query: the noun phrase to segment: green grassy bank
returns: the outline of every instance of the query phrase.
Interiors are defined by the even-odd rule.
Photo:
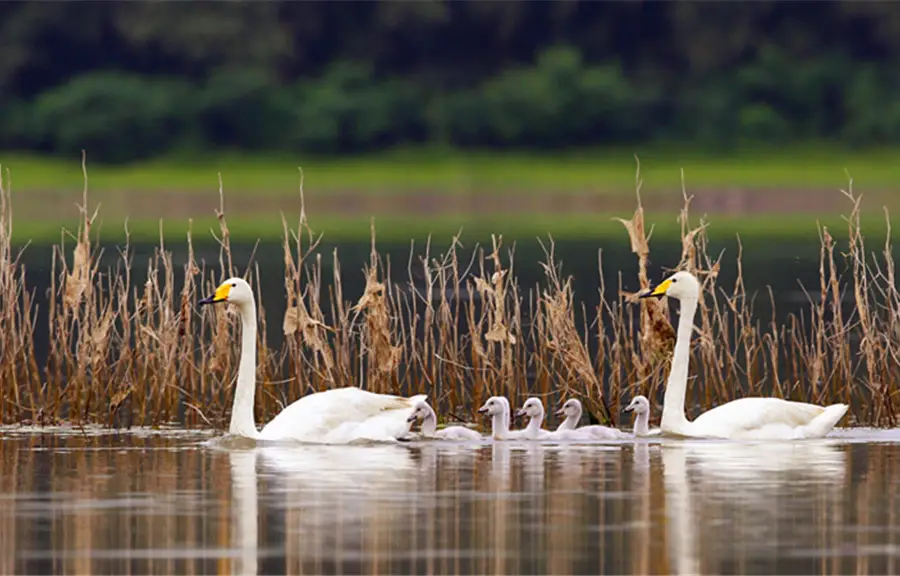
[[[430,234],[434,242],[445,243],[458,233],[464,241],[489,241],[492,234],[501,234],[508,240],[541,238],[595,240],[599,242],[629,242],[624,226],[613,217],[629,218],[631,214],[603,215],[574,215],[550,219],[538,215],[485,217],[449,214],[445,216],[414,218],[378,217],[374,218],[378,240],[386,242],[425,241]],[[846,223],[839,214],[809,214],[799,218],[795,215],[783,215],[740,217],[710,216],[708,233],[711,240],[731,240],[738,234],[745,243],[763,240],[769,242],[774,240],[818,242],[817,222],[826,226],[835,238],[846,237]],[[184,241],[190,229],[195,242],[213,241],[212,231],[219,235],[218,221],[212,217],[186,221],[169,220],[162,222],[143,220],[129,220],[128,229],[133,242],[155,242],[160,238],[160,229],[168,243]],[[363,217],[311,216],[308,224],[328,242],[348,242],[367,241],[370,236],[370,219]],[[245,218],[233,213],[227,219],[231,240],[240,242],[277,241],[282,238],[282,223],[279,215]],[[13,225],[13,241],[17,244],[28,242],[43,244],[60,240],[61,226],[74,231],[78,223],[75,219],[64,222],[20,222]],[[653,226],[653,241],[666,242],[679,241],[680,227],[674,215],[647,214],[647,227]],[[124,221],[99,218],[94,230],[104,242],[119,242],[125,238]],[[876,250],[882,244],[886,227],[884,220],[873,213],[862,217],[864,231]],[[297,214],[286,215],[290,227],[297,228]],[[699,217],[693,214],[691,221],[693,225],[699,224]]]
[[[635,153],[640,157],[645,191],[678,187],[681,168],[693,188],[745,187],[824,188],[834,189],[846,183],[845,169],[861,187],[888,188],[900,183],[900,150],[884,149],[854,153],[827,147],[775,149],[722,156],[670,149],[588,150],[563,154],[463,153],[429,150],[392,152],[356,158],[319,158],[300,155],[286,157],[231,155],[157,160],[126,165],[106,165],[88,162],[91,187],[93,191],[110,190],[144,191],[162,189],[195,192],[209,191],[217,186],[217,173],[222,172],[227,189],[234,193],[294,194],[298,185],[298,167],[304,167],[307,185],[317,191],[395,192],[425,189],[443,193],[463,192],[577,190],[624,193],[634,191]],[[62,159],[0,152],[0,165],[11,171],[15,191],[82,189],[80,158]]]
[[[183,240],[191,220],[195,240],[211,239],[209,229],[219,229],[212,212],[218,206],[217,173],[222,173],[229,226],[234,240],[276,240],[282,235],[281,211],[293,226],[299,214],[298,167],[303,165],[310,225],[334,242],[368,239],[370,216],[375,218],[379,238],[391,241],[449,237],[461,230],[465,239],[484,239],[497,232],[514,239],[551,235],[558,238],[626,239],[622,226],[613,217],[629,217],[634,209],[635,161],[630,151],[584,151],[563,156],[448,154],[428,150],[349,159],[230,157],[161,160],[123,167],[88,163],[90,207],[101,206],[98,222],[104,240],[115,241],[125,238],[125,220],[134,240],[157,240],[161,228],[167,240]],[[841,216],[851,209],[838,190],[847,184],[845,169],[854,177],[856,189],[866,195],[864,222],[870,233],[884,232],[882,206],[895,207],[900,199],[893,189],[900,180],[900,151],[883,150],[864,154],[811,148],[780,154],[771,151],[725,157],[654,150],[640,152],[644,203],[648,225],[654,225],[656,239],[676,239],[680,230],[675,217],[681,205],[680,172],[684,168],[687,189],[707,200],[742,188],[754,207],[748,210],[692,205],[692,214],[698,216],[710,209],[711,238],[759,237],[815,240],[817,219],[839,235],[845,226]],[[83,178],[80,162],[1,153],[0,160],[11,184],[14,213],[13,241],[44,243],[59,240],[61,227],[75,228],[78,218],[74,206],[81,201]],[[541,211],[580,196],[595,200],[587,205],[575,203],[551,213]],[[512,211],[525,205],[523,198],[545,198],[547,202]],[[489,196],[503,201],[490,205],[480,200]],[[348,210],[365,199],[370,202]]]

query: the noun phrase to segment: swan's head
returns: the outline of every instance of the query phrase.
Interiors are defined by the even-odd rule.
[[[699,299],[700,291],[700,283],[694,275],[686,271],[679,271],[669,277],[657,285],[639,296],[643,298],[655,297],[660,298],[664,296],[672,297],[681,300],[691,299],[695,300]]]
[[[642,395],[639,395],[634,397],[630,403],[625,409],[625,411],[632,411],[636,414],[643,414],[649,412],[650,407],[649,400]]]
[[[407,420],[408,424],[414,422],[417,420],[425,421],[431,418],[434,418],[434,412],[427,403],[423,401],[420,401],[414,404],[414,410]]]
[[[579,417],[582,412],[582,407],[580,402],[577,398],[573,398],[566,401],[559,410],[555,411],[557,415],[564,415],[567,417]]]
[[[211,304],[225,302],[241,305],[252,304],[254,301],[252,287],[243,279],[238,277],[234,277],[226,280],[218,286],[213,295],[198,301],[199,305]]]
[[[517,418],[524,416],[535,417],[542,416],[544,412],[544,409],[541,401],[537,398],[532,397],[527,400],[520,409],[516,411],[515,416]]]
[[[488,399],[482,407],[478,409],[478,412],[486,415],[493,416],[503,414],[509,414],[509,402],[505,397],[495,396]]]

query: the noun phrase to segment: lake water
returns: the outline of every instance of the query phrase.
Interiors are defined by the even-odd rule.
[[[209,440],[209,433],[150,431],[113,432],[96,429],[47,432],[13,427],[0,429],[0,571],[4,573],[180,573],[546,574],[849,573],[897,574],[900,570],[900,431],[839,430],[825,440],[759,443],[656,439],[600,445],[556,445],[533,443],[460,444],[435,442],[369,446],[246,446]]]

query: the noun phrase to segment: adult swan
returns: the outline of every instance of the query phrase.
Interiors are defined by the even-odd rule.
[[[242,332],[241,352],[229,434],[260,440],[285,440],[337,444],[359,440],[392,441],[408,433],[410,425],[407,421],[414,411],[416,402],[428,398],[424,394],[408,398],[368,392],[356,387],[347,387],[310,394],[299,399],[285,408],[261,430],[257,430],[253,415],[256,381],[256,350],[257,328],[255,299],[250,285],[241,278],[230,278],[221,284],[213,295],[198,301],[202,305],[226,302],[235,305],[240,313]]]
[[[737,399],[705,412],[692,421],[687,420],[684,409],[688,372],[690,340],[700,296],[700,283],[691,273],[679,271],[639,297],[643,298],[668,296],[678,299],[681,305],[674,353],[665,392],[663,410],[660,429],[663,433],[688,437],[705,437],[731,439],[787,439],[820,438],[826,435],[847,412],[848,406],[844,404],[835,404],[825,407],[775,398],[755,397]]]

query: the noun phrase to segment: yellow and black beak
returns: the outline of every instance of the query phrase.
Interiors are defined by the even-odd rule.
[[[213,295],[202,299],[198,301],[199,305],[213,304],[215,303],[226,302],[231,289],[231,284],[225,283],[218,287]]]
[[[645,298],[655,297],[659,299],[663,297],[668,289],[672,282],[671,278],[665,280],[656,286],[649,289],[638,297],[642,299]]]

